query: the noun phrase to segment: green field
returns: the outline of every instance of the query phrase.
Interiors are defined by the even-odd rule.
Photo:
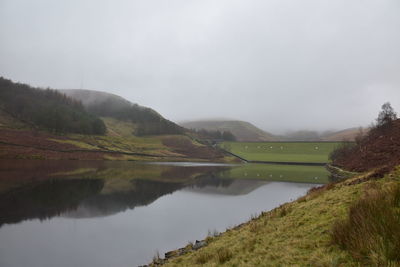
[[[284,162],[293,162],[316,163],[325,163],[329,161],[328,157],[330,153],[339,143],[335,142],[225,142],[220,145],[222,148],[243,158],[250,161],[261,161]]]

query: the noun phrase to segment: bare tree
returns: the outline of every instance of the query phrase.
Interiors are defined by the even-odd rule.
[[[378,128],[391,125],[392,122],[397,119],[397,115],[396,113],[389,102],[387,102],[382,105],[382,109],[379,114],[377,119],[377,126]]]

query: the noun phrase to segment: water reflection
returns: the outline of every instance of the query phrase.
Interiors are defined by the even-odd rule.
[[[140,206],[146,206],[163,196],[184,188],[188,192],[221,195],[243,195],[247,194],[271,181],[292,181],[325,183],[328,179],[327,171],[320,167],[262,165],[256,164],[236,165],[184,163],[170,163],[137,164],[130,162],[116,162],[94,161],[87,162],[69,161],[31,161],[0,161],[0,226],[6,223],[16,223],[24,220],[37,218],[42,220],[56,216],[61,216],[77,218],[107,216]]]
[[[64,213],[63,216],[79,218],[88,217],[105,216],[110,215],[130,209],[133,209],[138,206],[145,206],[150,204],[161,196],[171,193],[184,187],[184,184],[180,183],[168,183],[156,181],[138,180],[132,181],[133,186],[131,191],[122,191],[105,194],[98,194],[83,200],[79,205],[76,210]]]
[[[0,161],[0,266],[133,266],[148,263],[157,249],[161,253],[183,246],[189,241],[205,237],[208,231],[222,231],[226,228],[243,222],[255,213],[271,209],[284,202],[289,201],[303,194],[316,183],[328,178],[317,181],[313,178],[317,172],[321,178],[325,173],[324,169],[301,169],[285,169],[279,166],[255,165],[202,165],[188,163],[171,165],[124,162]],[[267,177],[270,173],[283,175],[276,182]],[[302,183],[287,183],[285,179],[297,181]]]
[[[81,179],[79,180],[54,180],[32,184],[28,186],[0,195],[0,226],[6,223],[17,223],[23,220],[37,218],[41,220],[57,216],[66,211],[76,210],[83,200],[100,192],[104,185],[104,181],[99,179]]]
[[[224,179],[212,177],[208,177],[210,178],[205,178],[191,186],[186,187],[184,190],[190,192],[195,192],[203,194],[228,195],[236,196],[241,195],[245,195],[268,183],[268,181],[261,180],[239,179],[230,179],[226,178]]]

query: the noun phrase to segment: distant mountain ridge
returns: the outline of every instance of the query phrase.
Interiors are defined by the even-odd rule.
[[[336,131],[319,132],[315,131],[305,130],[290,132],[284,135],[279,136],[280,141],[301,141],[299,142],[307,141],[311,142],[318,141],[332,142],[351,141],[355,141],[356,137],[360,134],[360,128],[355,127],[354,128],[350,128],[342,130]],[[365,134],[369,130],[361,128],[361,129]]]
[[[72,98],[81,102],[89,112],[101,117],[110,117],[115,119],[132,123],[136,126],[132,129],[132,133],[139,136],[146,135],[178,134],[182,134],[185,130],[175,123],[168,120],[163,117],[153,109],[135,104],[119,96],[109,93],[91,90],[77,89],[65,89],[59,91]]]
[[[271,134],[260,129],[248,122],[236,120],[201,120],[197,121],[193,121],[183,122],[179,124],[186,128],[199,130],[204,129],[210,131],[228,131],[232,133],[236,137],[237,141],[277,141],[277,138]]]
[[[360,128],[354,127],[356,128],[350,128],[335,132],[322,136],[322,140],[325,141],[355,141],[356,137],[362,133],[362,134],[366,134],[369,130],[368,128]]]

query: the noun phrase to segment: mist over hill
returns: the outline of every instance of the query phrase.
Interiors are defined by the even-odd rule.
[[[237,141],[277,141],[276,137],[271,134],[260,129],[248,122],[243,121],[227,120],[204,120],[200,121],[193,121],[183,122],[179,124],[186,128],[198,130],[204,129],[210,131],[229,131],[235,136]]]
[[[342,130],[336,131],[328,131],[320,132],[316,131],[304,130],[299,131],[289,132],[284,135],[279,136],[279,139],[283,141],[330,141],[334,142],[347,141],[354,141],[355,139],[360,133],[364,133],[368,131],[368,129],[357,127],[353,127],[355,128],[350,128]]]
[[[132,133],[139,136],[146,135],[175,134],[180,134],[184,132],[184,129],[178,125],[168,120],[163,117],[153,109],[135,104],[119,96],[109,93],[91,90],[75,89],[58,90],[71,98],[72,98],[81,102],[89,112],[101,117],[109,117],[124,121],[130,122],[135,124],[134,130],[132,128]]]
[[[105,134],[106,128],[102,120],[96,116],[87,112],[80,102],[68,97],[61,93],[55,90],[49,89],[34,88],[26,84],[16,83],[10,80],[0,77],[0,109],[2,114],[7,117],[7,120],[2,120],[4,125],[9,127],[16,124],[16,122],[20,122],[32,128],[38,128],[59,133],[101,134]]]

